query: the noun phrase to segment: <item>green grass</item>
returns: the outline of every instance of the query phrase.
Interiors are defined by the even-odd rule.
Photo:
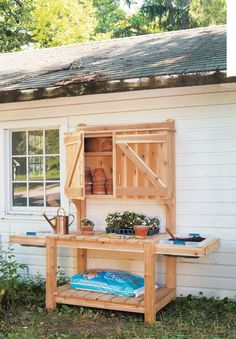
[[[179,298],[170,304],[157,314],[156,322],[152,325],[144,324],[142,315],[128,313],[108,311],[63,305],[59,305],[55,311],[47,312],[42,303],[43,295],[35,297],[35,305],[32,299],[29,305],[20,304],[12,306],[6,311],[1,313],[0,324],[0,338],[19,338],[23,339],[40,338],[123,338],[127,339],[134,338],[160,338],[164,339],[169,338],[183,339],[192,338],[210,338],[214,339],[223,338],[236,338],[236,303],[227,299],[222,300],[191,297]]]

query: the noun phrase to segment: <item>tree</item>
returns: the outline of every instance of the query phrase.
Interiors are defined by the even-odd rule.
[[[29,2],[25,0],[24,3],[20,0],[0,0],[0,51],[3,52],[14,51],[20,49],[21,46],[26,44],[30,41],[31,37],[29,33],[25,28],[26,21],[31,8]]]
[[[32,33],[32,40],[36,42],[41,47],[49,47],[72,44],[90,40],[92,35],[94,34],[95,24],[96,26],[95,11],[91,1],[89,0],[80,1],[70,0],[34,0],[34,7],[31,14],[31,20],[30,29]]]
[[[193,26],[197,27],[214,25],[218,25],[225,24],[226,22],[226,0],[192,0],[190,4],[190,14],[193,24]]]
[[[96,13],[97,25],[95,29],[95,39],[106,39],[110,38],[117,37],[117,30],[118,32],[120,27],[127,21],[128,14],[120,7],[120,0],[93,0],[93,5],[96,9]]]

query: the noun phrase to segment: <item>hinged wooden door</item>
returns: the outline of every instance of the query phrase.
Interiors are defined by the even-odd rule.
[[[78,132],[69,133],[65,135],[64,141],[66,148],[66,171],[67,169],[65,188],[65,194],[71,199],[85,199],[85,186],[84,163],[84,135],[82,131],[76,131]]]
[[[149,129],[145,131],[139,131],[119,132],[115,133],[114,139],[116,146],[116,196],[119,197],[168,197],[170,192],[168,191],[169,177],[170,157],[168,157],[168,135],[171,131],[161,131]]]

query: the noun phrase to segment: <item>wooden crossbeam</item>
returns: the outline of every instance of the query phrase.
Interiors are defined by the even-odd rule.
[[[167,142],[167,138],[166,134],[134,134],[130,135],[126,134],[127,135],[116,135],[115,142],[120,144],[121,143],[158,143],[160,144],[165,143]]]

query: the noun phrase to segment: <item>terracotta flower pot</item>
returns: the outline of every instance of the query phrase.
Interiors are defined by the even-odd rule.
[[[90,235],[94,234],[93,230],[94,226],[90,225],[82,225],[81,228],[82,234],[86,235]]]
[[[149,228],[150,227],[139,225],[135,226],[133,226],[135,233],[136,237],[144,238],[147,237],[148,232]]]

